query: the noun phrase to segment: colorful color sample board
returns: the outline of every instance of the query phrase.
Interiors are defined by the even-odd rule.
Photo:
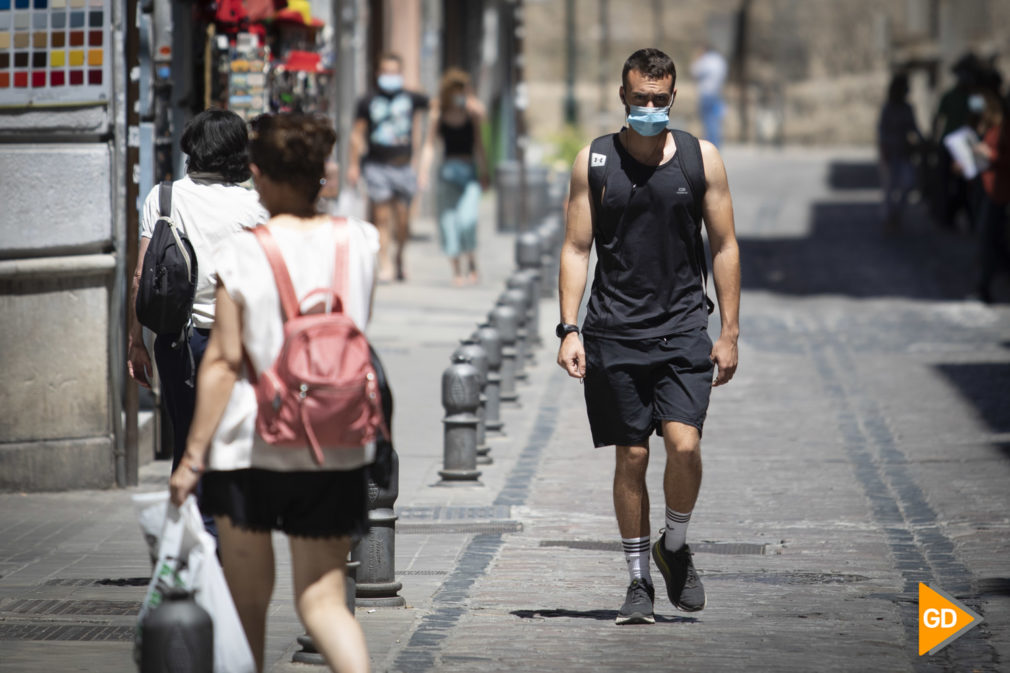
[[[0,0],[0,106],[17,106],[47,104],[98,103],[108,100],[111,87],[109,66],[112,49],[110,42],[111,0]]]

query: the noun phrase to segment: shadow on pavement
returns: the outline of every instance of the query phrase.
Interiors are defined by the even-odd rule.
[[[1010,578],[995,577],[989,578],[981,578],[976,580],[974,584],[978,595],[989,595],[1010,596]]]
[[[973,363],[939,364],[934,366],[960,393],[963,399],[971,403],[979,415],[995,433],[1010,433],[1010,405],[1008,405],[1008,391],[1010,391],[1010,362],[990,362],[988,363]],[[1003,446],[1004,453],[1010,454],[1010,446]]]
[[[572,618],[615,622],[618,610],[598,610],[576,611],[560,608],[562,609],[518,610],[512,611],[510,614],[523,619]],[[699,619],[692,617],[669,617],[656,614],[655,619],[657,623],[697,623]]]
[[[878,165],[872,162],[840,161],[834,161],[829,164],[827,181],[831,188],[841,190],[877,189],[881,188],[880,175]]]
[[[893,233],[884,233],[879,204],[865,201],[853,202],[816,202],[811,205],[809,235],[804,237],[741,237],[742,282],[744,290],[763,290],[798,296],[833,294],[858,298],[897,297],[925,300],[963,299],[971,291],[975,274],[975,244],[971,237],[937,229],[930,224],[923,206],[917,205],[907,210],[903,229]]]

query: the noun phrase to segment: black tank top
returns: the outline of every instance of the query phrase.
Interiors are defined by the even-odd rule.
[[[694,196],[681,164],[682,151],[679,146],[673,158],[660,166],[647,166],[634,159],[620,143],[616,133],[595,139],[590,148],[589,182],[595,211],[594,236],[598,259],[583,331],[587,335],[607,338],[632,339],[655,337],[691,331],[707,325],[708,315],[703,277],[702,219],[696,208]]]
[[[439,122],[438,129],[444,141],[444,156],[469,156],[473,154],[474,142],[474,125],[469,115],[462,125],[455,126],[446,124],[443,120]]]

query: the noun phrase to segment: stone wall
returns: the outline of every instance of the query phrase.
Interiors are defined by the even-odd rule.
[[[117,251],[121,188],[115,138],[115,105],[98,104],[53,109],[9,108],[0,109],[0,269],[0,490],[57,490],[77,488],[107,488],[116,485],[118,403],[114,403],[119,359],[123,273]]]
[[[933,3],[910,0],[751,0],[745,88],[734,79],[724,90],[729,108],[725,131],[730,142],[741,137],[741,96],[747,96],[748,138],[790,143],[868,145],[874,141],[875,125],[892,70],[911,57],[937,58],[939,65],[929,80],[927,90],[914,97],[921,125],[928,124],[936,97],[950,81],[948,69],[953,57],[970,47],[982,54],[1007,54],[1010,43],[1010,3],[998,0],[943,0]],[[678,68],[678,96],[672,112],[674,123],[700,133],[694,87],[687,70],[698,44],[710,40],[727,55],[732,54],[735,14],[742,0],[609,0],[609,53],[605,53],[598,0],[575,0],[577,48],[577,97],[581,132],[588,138],[621,124],[622,112],[617,92],[623,60],[637,48],[657,45],[672,56]],[[565,0],[526,0],[526,73],[530,83],[531,104],[528,118],[535,140],[551,140],[561,127],[565,82]]]

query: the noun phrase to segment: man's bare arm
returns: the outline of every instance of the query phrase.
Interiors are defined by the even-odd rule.
[[[578,154],[573,165],[568,206],[565,237],[560,256],[559,291],[560,315],[562,323],[577,324],[579,309],[585,290],[593,237],[593,209],[588,179],[588,163],[589,147],[587,146]],[[577,334],[571,333],[562,340],[557,361],[572,377],[582,378],[585,374],[585,353]]]
[[[737,364],[737,341],[739,334],[739,313],[741,281],[739,247],[736,239],[733,209],[725,167],[717,149],[708,141],[701,141],[701,145],[707,183],[707,188],[703,206],[703,214],[713,256],[712,272],[718,300],[721,324],[720,336],[713,348],[712,356],[719,369],[714,385],[720,385],[729,381],[735,372]]]

